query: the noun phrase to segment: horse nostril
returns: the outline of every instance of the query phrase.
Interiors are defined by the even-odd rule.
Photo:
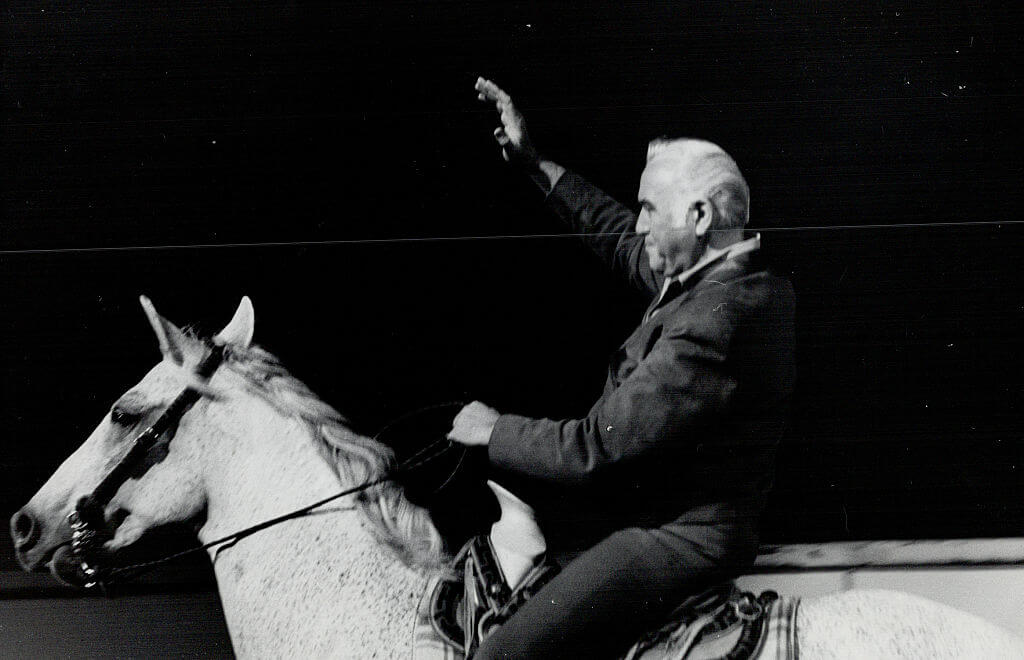
[[[21,550],[25,550],[35,544],[39,537],[39,526],[31,515],[23,510],[13,514],[11,521],[11,533],[16,549]]]

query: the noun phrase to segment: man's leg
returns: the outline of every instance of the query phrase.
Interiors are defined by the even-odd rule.
[[[614,533],[578,557],[529,601],[495,633],[482,644],[474,659],[543,658],[614,658],[624,653],[643,632],[660,624],[682,599],[723,576],[714,541],[707,548],[664,531],[631,528]]]

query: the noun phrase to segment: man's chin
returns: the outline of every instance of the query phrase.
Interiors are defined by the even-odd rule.
[[[665,265],[665,260],[659,255],[648,250],[646,252],[651,271],[659,275],[664,275]]]

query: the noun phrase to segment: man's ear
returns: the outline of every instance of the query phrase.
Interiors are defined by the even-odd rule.
[[[699,237],[706,236],[712,227],[714,220],[716,211],[709,199],[702,197],[693,201],[690,207],[690,213],[695,230],[695,234]]]

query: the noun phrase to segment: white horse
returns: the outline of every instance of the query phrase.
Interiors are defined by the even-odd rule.
[[[197,536],[205,543],[383,475],[392,465],[392,454],[385,446],[349,431],[343,418],[283,368],[271,354],[251,344],[254,316],[247,297],[217,339],[227,345],[225,361],[209,381],[198,382],[193,372],[207,348],[166,320],[143,298],[143,306],[158,339],[164,358],[138,384],[122,395],[82,446],[72,454],[12,520],[12,532],[19,560],[26,571],[44,567],[72,538],[66,516],[127,451],[127,444],[187,386],[201,390],[203,397],[181,420],[167,454],[121,486],[106,508],[108,520],[124,516],[105,548],[113,553],[134,543],[147,529],[161,524],[194,519],[206,514]],[[386,483],[254,534],[210,554],[234,649],[241,657],[409,657],[416,608],[429,580],[444,562],[441,540],[427,513],[409,502],[396,484]],[[920,598],[893,592],[849,592],[801,602],[795,626],[800,658],[1023,658],[1024,642],[978,618]],[[775,657],[767,646],[761,657]]]

